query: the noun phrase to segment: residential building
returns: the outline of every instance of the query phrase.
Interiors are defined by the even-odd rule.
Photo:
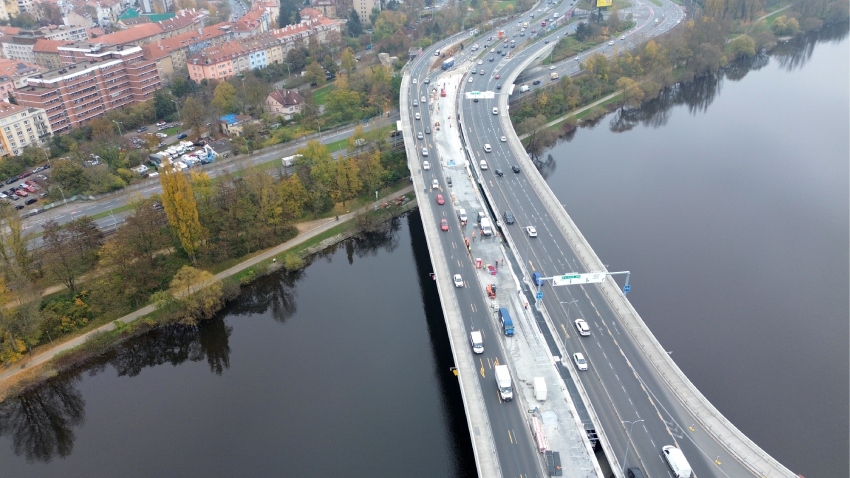
[[[0,3],[0,20],[5,20],[9,21],[10,17],[15,17],[19,16],[20,12],[17,0],[2,0]]]
[[[254,7],[247,13],[236,21],[232,23],[232,30],[235,36],[242,38],[247,38],[269,31],[271,23],[271,15],[269,11],[258,7]]]
[[[104,46],[100,44],[88,45],[88,52],[83,45],[76,44],[59,47],[60,53],[68,57],[85,59],[80,62],[27,79],[28,86],[15,92],[19,104],[45,109],[53,133],[65,133],[72,127],[78,127],[110,110],[150,99],[161,84],[155,60],[145,58],[141,47],[130,45]]]
[[[216,25],[170,37],[148,45],[150,49],[150,58],[156,58],[161,59],[163,54],[169,55],[173,69],[178,69],[186,65],[187,57],[192,56],[205,49],[221,45],[233,39],[230,23]]]
[[[243,127],[247,124],[259,124],[259,120],[254,120],[251,116],[243,115],[229,114],[219,118],[220,129],[222,133],[232,137],[238,137],[242,135]]]
[[[314,0],[312,3],[312,7],[317,10],[321,12],[325,17],[330,18],[337,18],[337,8],[335,0]]]
[[[66,14],[63,20],[66,25],[71,26],[83,27],[84,28],[89,29],[93,27],[97,18],[91,11],[80,9],[76,9]]]
[[[61,68],[62,64],[60,58],[58,47],[69,44],[71,42],[57,40],[38,39],[33,47],[33,52],[34,62],[38,65],[42,66],[49,70]]]
[[[15,89],[20,88],[26,85],[26,79],[42,73],[47,70],[44,67],[18,60],[0,59],[0,75],[7,77],[13,82]],[[8,97],[8,91],[2,96]]]
[[[380,10],[381,5],[379,1],[373,0],[352,0],[353,9],[357,12],[361,22],[365,26],[371,26],[370,16],[374,7],[376,7]]]
[[[12,155],[20,155],[26,146],[41,146],[53,134],[44,109],[6,103],[0,103],[0,144],[0,158]]]
[[[303,97],[294,90],[288,90],[278,89],[271,92],[267,97],[264,104],[265,110],[271,114],[281,116],[287,120],[291,120],[294,115],[300,114],[304,106],[305,101]]]
[[[96,38],[98,42],[111,45],[140,45],[152,43],[163,38],[163,31],[160,23],[146,23],[122,30]]]
[[[180,10],[172,19],[158,22],[162,30],[161,40],[198,30],[203,27],[206,19],[206,14],[199,10],[192,9]]]
[[[10,59],[28,61],[26,62],[35,63],[35,58],[33,52],[33,48],[36,42],[41,39],[68,41],[79,41],[88,39],[88,34],[85,28],[79,27],[55,26],[50,26],[35,30],[21,30],[14,34],[8,34],[0,38],[0,46],[2,50],[3,57]]]
[[[166,12],[171,10],[173,5],[173,0],[140,0],[139,4],[141,12],[147,14],[153,14],[162,12]]]

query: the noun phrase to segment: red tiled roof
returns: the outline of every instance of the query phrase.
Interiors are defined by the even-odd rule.
[[[124,30],[98,37],[97,41],[101,43],[118,44],[123,44],[137,41],[157,35],[162,33],[162,27],[157,23],[143,24]]]
[[[192,44],[226,35],[229,32],[220,28],[223,24],[218,24],[216,25],[207,27],[203,29],[200,35],[195,31],[188,32],[155,42],[151,46],[163,52],[168,53],[184,48]]]
[[[58,53],[58,47],[64,45],[73,43],[69,41],[54,40],[42,39],[38,39],[33,47],[33,53]]]

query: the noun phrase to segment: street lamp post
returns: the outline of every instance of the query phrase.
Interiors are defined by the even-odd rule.
[[[63,204],[67,205],[67,201],[64,195],[64,192],[60,186],[56,185],[54,186],[60,189],[60,193],[62,194],[63,200]]]
[[[567,309],[566,311],[567,319],[569,322],[569,314],[570,306],[578,301],[576,300],[578,299],[573,299],[573,300],[566,302],[560,302],[560,304],[567,304]]]
[[[119,132],[119,136],[123,136],[121,129],[120,124],[124,124],[121,122],[119,122],[115,120],[112,120],[113,124],[114,122],[118,128]]]
[[[631,442],[630,436],[632,431],[633,425],[640,422],[644,422],[643,418],[638,420],[630,421],[622,421],[623,424],[629,423],[629,429],[627,437],[626,449],[623,463],[622,470],[623,475],[625,475],[626,462],[628,455],[629,449],[629,445]]]

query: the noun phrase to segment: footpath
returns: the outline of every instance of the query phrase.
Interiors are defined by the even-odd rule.
[[[270,259],[307,241],[325,232],[338,225],[353,219],[359,214],[375,209],[379,205],[389,202],[396,198],[413,192],[413,186],[408,186],[403,189],[351,212],[341,215],[337,218],[329,218],[325,220],[310,222],[312,228],[302,233],[290,240],[267,250],[215,275],[215,280],[222,280]],[[61,353],[69,350],[82,344],[94,334],[111,331],[116,328],[116,322],[129,323],[152,313],[156,310],[156,305],[148,305],[111,322],[65,342],[40,352],[0,372],[0,384],[15,377],[19,374],[52,359]]]

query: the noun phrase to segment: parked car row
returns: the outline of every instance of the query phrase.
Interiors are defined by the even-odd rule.
[[[26,171],[17,176],[14,176],[5,180],[5,184],[9,185],[18,181],[21,179],[26,178],[32,175],[40,172],[50,168],[50,163],[38,167],[30,171]]]

